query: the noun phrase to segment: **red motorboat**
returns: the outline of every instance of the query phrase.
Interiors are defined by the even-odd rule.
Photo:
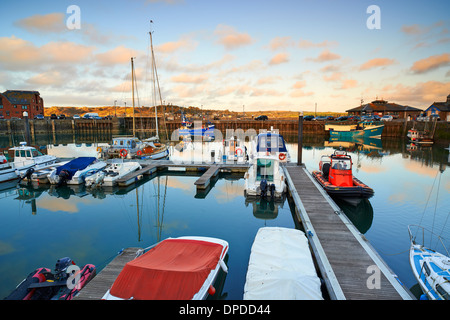
[[[355,197],[368,198],[374,195],[374,190],[352,175],[352,161],[351,156],[346,153],[346,151],[341,150],[337,150],[330,156],[326,155],[322,156],[319,165],[319,170],[313,171],[312,173],[315,178],[330,196],[345,197]]]

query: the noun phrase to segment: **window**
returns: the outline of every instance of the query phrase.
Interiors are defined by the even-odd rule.
[[[0,109],[3,109],[3,105],[0,104]]]
[[[36,149],[32,149],[31,152],[33,157],[42,156],[43,154],[37,150]]]
[[[31,156],[31,151],[30,150],[26,150],[26,157],[30,158]]]
[[[25,157],[25,150],[20,150],[20,157]]]
[[[27,106],[26,105],[22,105],[22,109],[26,110],[27,108]]]

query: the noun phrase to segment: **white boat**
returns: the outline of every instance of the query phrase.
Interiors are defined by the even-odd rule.
[[[420,226],[409,225],[408,227],[411,243],[409,260],[413,273],[426,297],[430,300],[450,300],[450,256],[440,236],[436,235],[431,231],[430,231]],[[447,254],[445,255],[429,248],[415,241],[417,234],[422,234],[422,239],[425,239],[425,231],[429,235],[435,235],[442,245]],[[418,231],[414,236],[411,227],[416,227]]]
[[[245,163],[248,159],[248,155],[247,148],[242,140],[237,137],[231,137],[224,140],[223,145],[224,150],[222,157],[223,162],[230,162]]]
[[[40,169],[47,168],[53,165],[58,161],[57,157],[50,155],[45,155],[32,146],[27,146],[27,142],[21,142],[18,147],[13,147],[9,149],[12,153],[14,157],[13,163],[15,168],[19,171],[21,175],[25,174],[28,169],[32,168],[36,171]]]
[[[9,181],[17,179],[20,177],[19,171],[16,169],[13,163],[9,163],[4,155],[0,155],[0,183]]]
[[[149,250],[126,264],[111,287],[101,299],[108,300],[205,300],[209,294],[214,294],[215,290],[213,285],[221,268],[226,273],[228,270],[224,260],[228,250],[228,242],[221,239],[205,237],[186,236],[177,238],[168,238],[147,249]]]
[[[251,251],[244,289],[243,300],[323,300],[321,288],[321,281],[317,274],[309,247],[308,241],[304,233],[300,230],[277,227],[264,227],[259,229],[252,246]]]
[[[86,178],[92,175],[106,167],[107,163],[106,162],[97,160],[95,157],[78,157],[55,169],[48,175],[48,179],[51,184],[55,184],[59,185],[64,184],[83,184]]]
[[[256,138],[252,141],[249,154],[250,158],[251,159],[256,157],[267,156],[271,155],[277,157],[279,161],[283,163],[290,162],[290,154],[287,149],[285,141],[282,135],[275,131],[271,127],[271,131],[263,132],[257,135]]]
[[[285,175],[280,165],[280,161],[278,157],[273,155],[267,156],[260,156],[253,159],[249,168],[244,177],[245,181],[244,194],[247,197],[260,197],[262,198],[269,197],[273,199],[278,199],[283,198],[287,188]]]
[[[106,186],[111,187],[117,185],[116,181],[124,176],[129,173],[133,172],[142,168],[142,166],[137,162],[115,162],[110,164],[109,164],[102,170],[90,176],[86,177],[85,181],[86,187]]]

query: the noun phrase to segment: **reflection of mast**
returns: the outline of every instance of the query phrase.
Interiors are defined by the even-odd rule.
[[[166,176],[164,194],[163,198],[162,211],[160,215],[160,177],[158,176],[158,182],[157,203],[157,219],[156,223],[157,233],[157,242],[161,241],[164,214],[165,210],[165,203],[166,199],[167,187],[168,176]]]

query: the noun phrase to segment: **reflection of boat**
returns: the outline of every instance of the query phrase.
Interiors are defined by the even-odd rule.
[[[279,210],[279,208],[283,208],[286,197],[286,195],[276,201],[264,199],[255,199],[245,198],[245,207],[251,205],[253,210],[252,211],[255,218],[266,220],[272,220],[277,218]]]
[[[80,184],[84,183],[86,177],[92,175],[107,166],[106,162],[100,161],[93,157],[78,157],[59,167],[55,169],[48,175],[48,179],[51,184],[55,184],[59,185],[64,184]]]
[[[343,124],[345,125],[337,124],[325,124],[325,130],[329,131],[330,137],[381,137],[382,132],[384,128],[384,124],[382,122],[370,121],[363,121],[356,124]]]
[[[317,274],[309,247],[308,241],[304,233],[301,230],[275,227],[265,227],[259,229],[252,246],[244,289],[244,300],[323,300],[321,289],[321,281]]]
[[[430,235],[435,235],[440,240],[442,245],[446,252],[446,255],[442,254],[423,245],[425,243],[419,244],[416,241],[416,237],[411,231],[412,224],[408,228],[411,243],[410,252],[410,263],[413,273],[419,284],[422,290],[430,300],[450,300],[450,256],[442,241],[442,238],[431,231],[419,226],[414,226],[418,230],[416,233],[421,229],[422,239],[425,239],[425,230]]]
[[[333,201],[337,204],[361,234],[365,234],[369,230],[372,225],[373,219],[373,208],[368,198],[345,198],[333,197]]]
[[[329,141],[325,141],[325,146],[334,147],[342,147],[349,151],[350,148],[357,149],[361,152],[371,152],[376,150],[381,151],[382,149],[382,140],[377,138],[369,137],[333,137],[335,136],[329,138]]]
[[[96,274],[96,269],[94,265],[90,264],[86,265],[80,270],[70,258],[66,257],[57,261],[54,274],[49,268],[39,268],[30,273],[5,300],[72,300],[78,293]]]
[[[106,166],[103,170],[99,171],[92,175],[88,177],[86,177],[85,181],[86,187],[107,186],[113,186],[117,184],[116,180],[121,178],[127,174],[143,168],[138,162],[115,162]]]
[[[228,243],[221,239],[205,237],[181,237],[167,239],[150,248],[150,250],[126,264],[111,287],[103,297],[103,299],[112,300],[132,299],[139,300],[154,300],[158,299],[167,300],[199,300],[204,299],[215,291],[212,286],[221,268],[227,272],[224,258],[228,250]]]
[[[342,150],[336,150],[333,155],[329,156],[326,155],[322,156],[319,165],[319,170],[313,171],[312,174],[318,182],[330,196],[349,197],[362,197],[366,198],[371,197],[374,193],[373,189],[372,189],[352,175],[352,157]]]

